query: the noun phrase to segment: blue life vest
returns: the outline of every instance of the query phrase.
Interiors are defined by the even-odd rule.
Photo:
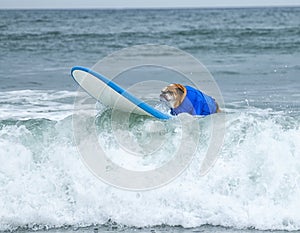
[[[215,100],[211,97],[194,88],[189,86],[185,86],[187,93],[186,91],[186,96],[181,104],[176,108],[171,108],[171,114],[173,115],[177,115],[184,112],[188,113],[192,115],[207,115],[211,114],[216,113],[217,107]]]

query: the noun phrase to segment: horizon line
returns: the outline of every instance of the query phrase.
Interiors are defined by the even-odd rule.
[[[11,7],[7,8],[1,8],[0,6],[0,10],[160,10],[185,9],[234,9],[255,8],[292,8],[294,7],[299,8],[300,4],[298,5],[265,5],[243,6],[188,6],[184,7],[180,6],[176,7],[163,6],[161,7],[81,7],[75,8],[77,7],[67,7],[69,8],[61,7],[45,7],[37,8],[31,7],[15,8]]]

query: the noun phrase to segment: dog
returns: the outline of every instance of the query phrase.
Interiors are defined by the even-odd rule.
[[[192,115],[198,115],[203,116],[221,112],[220,108],[215,99],[205,94],[201,91],[194,88],[190,86],[184,86],[180,84],[170,84],[161,90],[160,100],[166,103],[171,110],[171,115],[177,115],[181,113],[188,113]]]

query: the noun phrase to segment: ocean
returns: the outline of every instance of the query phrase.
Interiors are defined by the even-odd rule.
[[[300,11],[300,7],[277,7],[270,8],[155,9],[92,10],[0,10],[0,223],[0,231],[37,232],[114,232],[248,232],[271,231],[300,231]],[[184,154],[191,154],[191,161],[180,174],[162,185],[153,189],[143,190],[129,190],[113,186],[96,177],[84,164],[74,138],[74,103],[78,95],[84,95],[71,77],[70,71],[73,66],[93,67],[98,61],[125,48],[147,44],[162,45],[173,47],[193,56],[203,64],[214,78],[223,98],[222,113],[226,117],[224,139],[214,164],[205,175],[199,175],[200,164],[211,137],[210,118],[192,118],[186,115],[180,118],[181,122],[194,121],[202,129],[200,134],[195,133],[194,128],[182,129],[177,118],[166,122],[140,116],[134,116],[130,118],[128,127],[124,127],[122,112],[114,112],[95,102],[93,115],[86,118],[81,124],[83,128],[92,123],[96,128],[97,140],[103,144],[111,159],[129,169],[158,167],[167,162],[178,144],[189,145],[196,137],[197,145],[194,152],[187,150]],[[128,159],[126,164],[121,160],[130,154],[122,143],[129,135],[133,140],[130,149],[142,155],[137,159]],[[164,143],[155,153],[151,150],[157,146],[158,140]],[[120,141],[114,137],[114,131],[123,136]],[[124,85],[130,86],[132,80],[124,78]],[[143,82],[152,77],[143,75]],[[179,138],[183,130],[187,136]]]

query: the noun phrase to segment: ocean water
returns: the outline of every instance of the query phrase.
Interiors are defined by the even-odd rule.
[[[0,210],[0,231],[43,231],[48,229],[52,231],[109,232],[113,231],[136,232],[238,232],[242,230],[247,232],[283,230],[294,231],[300,230],[300,61],[300,8],[250,8],[246,9],[180,9],[156,10],[0,10]],[[75,64],[90,67],[106,56],[123,48],[144,44],[153,44],[173,46],[191,54],[202,62],[212,74],[222,93],[225,104],[223,111],[226,116],[224,142],[214,167],[204,176],[199,175],[201,156],[210,134],[207,118],[196,119],[202,128],[200,144],[190,164],[184,172],[171,182],[159,188],[147,191],[128,191],[110,186],[97,178],[85,167],[75,144],[72,123],[75,98],[78,94],[78,87],[70,76],[70,70]],[[146,155],[152,141],[158,134],[154,129],[162,123],[156,120],[137,116],[125,130],[119,122],[119,132],[134,134],[139,152],[145,153],[144,162],[148,165],[160,163],[171,153],[175,142],[163,147],[158,157]],[[107,150],[113,151],[116,159],[126,155],[111,135],[110,119],[113,113],[98,102],[97,111],[89,120],[95,119],[99,132],[99,141],[104,141]],[[168,122],[163,135],[173,138],[181,131],[175,119]],[[188,143],[190,139],[186,137],[184,143]],[[122,113],[117,113],[117,117],[122,117]],[[183,117],[186,122],[191,118]],[[191,138],[194,132],[190,129]]]

